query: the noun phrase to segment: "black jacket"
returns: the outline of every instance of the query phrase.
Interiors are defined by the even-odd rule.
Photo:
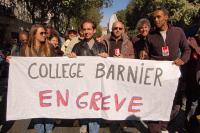
[[[84,41],[84,40],[76,44],[75,45],[72,50],[72,52],[76,53],[77,56],[96,56],[100,53],[106,52],[106,48],[105,45],[96,41],[95,42],[92,48],[90,49],[86,41]]]
[[[196,75],[196,79],[199,86],[200,86],[200,58],[199,61],[197,65]]]
[[[140,34],[138,35],[134,37],[133,37],[132,41],[134,50],[135,56],[136,59],[140,59],[139,55],[141,50],[145,50],[148,54],[149,53],[148,50],[148,43],[147,38],[143,36]],[[150,57],[145,57],[145,59],[148,59]]]
[[[178,58],[178,57],[185,63],[189,60],[191,51],[188,44],[185,34],[181,28],[169,25],[169,27],[166,33],[166,40],[164,41],[158,29],[155,30],[149,33],[148,38],[148,43],[149,49],[148,47],[150,58],[156,60],[165,60],[172,61]],[[164,45],[164,44],[169,47],[169,56],[163,56],[162,53],[162,48]],[[180,54],[181,52],[181,56]],[[180,56],[182,57],[179,57]]]

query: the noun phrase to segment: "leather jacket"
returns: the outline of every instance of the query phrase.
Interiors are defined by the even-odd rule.
[[[85,42],[84,40],[76,44],[75,45],[72,50],[72,52],[76,53],[77,56],[96,56],[100,53],[107,52],[106,49],[105,45],[99,42],[95,41],[95,42],[92,48],[90,49],[86,41]]]

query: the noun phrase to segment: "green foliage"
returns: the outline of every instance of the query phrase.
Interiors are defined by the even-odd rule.
[[[102,12],[101,14],[100,9],[93,7],[89,7],[87,10],[83,9],[81,11],[79,15],[79,17],[72,17],[74,18],[73,20],[75,21],[71,22],[74,24],[74,27],[78,27],[83,20],[88,19],[92,20],[97,26],[99,24],[101,19],[102,19]]]
[[[111,6],[113,1],[111,0],[17,0],[17,2],[24,2],[28,11],[29,12],[33,22],[34,24],[37,20],[39,22],[43,22],[47,17],[47,13],[50,12],[55,15],[52,19],[52,22],[56,29],[62,32],[64,32],[69,28],[73,27],[77,28],[80,23],[83,19],[90,19],[94,20],[96,24],[99,24],[102,17],[102,12],[101,14],[100,9],[103,7],[107,7]]]
[[[170,18],[170,23],[171,21],[174,25],[178,25],[184,28],[190,27],[192,25],[200,25],[200,0],[131,0],[125,10],[119,11],[117,15],[118,15],[121,17],[123,13],[126,25],[130,30],[134,30],[138,20],[143,17],[150,18],[151,14],[154,10],[155,8],[160,7],[164,7],[168,10],[171,17]]]
[[[102,34],[101,27],[98,25],[96,29],[96,36],[101,36]]]
[[[118,20],[123,21],[121,22],[126,23],[126,19],[125,14],[126,16],[126,10],[121,10],[116,13]]]

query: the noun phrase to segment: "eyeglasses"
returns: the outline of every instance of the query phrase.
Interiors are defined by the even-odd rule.
[[[115,27],[112,29],[117,30],[122,30],[124,28],[119,27]]]
[[[46,35],[46,32],[40,32],[40,35]]]

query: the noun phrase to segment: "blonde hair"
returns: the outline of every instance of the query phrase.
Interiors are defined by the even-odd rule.
[[[136,29],[139,31],[141,29],[144,24],[146,24],[149,28],[150,30],[151,26],[150,21],[146,18],[142,18],[137,22]]]
[[[39,28],[43,28],[45,27],[39,24],[34,24],[31,28],[31,29],[29,33],[29,37],[28,44],[25,48],[24,56],[36,56],[41,57],[39,56],[46,57],[53,56],[53,52],[50,47],[50,45],[49,45],[47,40],[43,43],[45,44],[41,44],[39,51],[40,52],[37,52],[35,47],[36,43],[35,36],[37,32],[37,31]]]

